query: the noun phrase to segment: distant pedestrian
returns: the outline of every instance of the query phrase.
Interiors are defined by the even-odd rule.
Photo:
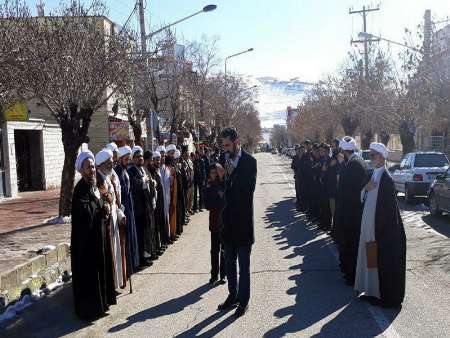
[[[395,189],[392,179],[385,167],[385,162],[388,155],[388,149],[382,143],[371,143],[370,148],[370,155],[374,170],[371,179],[364,188],[362,192],[364,207],[362,218],[356,275],[355,289],[363,294],[363,298],[376,305],[391,307],[401,306],[405,292],[406,246],[406,238],[402,220],[398,207]]]

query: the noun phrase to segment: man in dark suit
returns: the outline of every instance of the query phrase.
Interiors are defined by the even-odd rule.
[[[355,153],[356,143],[353,138],[346,136],[341,142],[340,147],[343,151],[346,161],[346,163],[340,175],[338,186],[338,195],[337,206],[338,212],[336,226],[336,238],[338,243],[339,249],[341,269],[346,280],[347,285],[354,285],[355,279],[362,214],[363,209],[363,205],[361,201],[361,192],[369,179],[367,166],[364,160]]]
[[[225,206],[221,214],[222,222],[221,236],[225,249],[225,261],[229,295],[224,303],[219,305],[219,310],[225,310],[237,307],[235,314],[238,318],[247,312],[250,295],[250,259],[251,249],[254,242],[253,197],[256,183],[257,169],[256,160],[241,148],[238,133],[234,128],[225,128],[221,134],[222,143],[225,153],[225,168],[227,174],[225,196]],[[239,283],[237,283],[237,260],[239,264]]]

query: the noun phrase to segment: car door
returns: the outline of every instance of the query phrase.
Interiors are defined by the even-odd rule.
[[[407,182],[411,182],[413,181],[414,169],[414,154],[410,154],[407,159],[404,172],[403,179],[403,185],[404,187]]]
[[[440,187],[439,196],[440,204],[441,208],[447,210],[445,211],[450,211],[450,168],[449,168],[446,173],[443,181],[441,186]]]
[[[403,158],[400,164],[400,165],[399,169],[395,170],[392,176],[394,181],[395,187],[396,190],[399,191],[403,192],[403,190],[401,186],[402,178],[402,172],[405,166],[406,160],[407,160],[407,156]]]

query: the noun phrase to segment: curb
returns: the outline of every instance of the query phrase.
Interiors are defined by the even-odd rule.
[[[44,288],[49,284],[55,282],[61,275],[70,274],[71,270],[70,251],[70,246],[66,243],[61,243],[55,248],[33,258],[22,264],[17,266],[10,270],[0,274],[0,314],[4,311],[8,305],[20,299],[23,295],[32,293],[36,291]]]

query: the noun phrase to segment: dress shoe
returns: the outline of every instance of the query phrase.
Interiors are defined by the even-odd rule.
[[[229,295],[224,303],[223,303],[218,306],[218,310],[222,311],[223,310],[228,310],[236,307],[239,303],[239,301],[234,297],[230,295]]]
[[[216,277],[211,277],[209,281],[209,284],[216,284],[214,283],[218,282],[218,278]]]
[[[223,285],[227,283],[225,279],[226,278],[221,278],[218,283],[218,284]]]
[[[248,305],[242,306],[243,305],[239,305],[236,310],[234,315],[235,315],[236,318],[242,317],[247,311],[248,309]]]

